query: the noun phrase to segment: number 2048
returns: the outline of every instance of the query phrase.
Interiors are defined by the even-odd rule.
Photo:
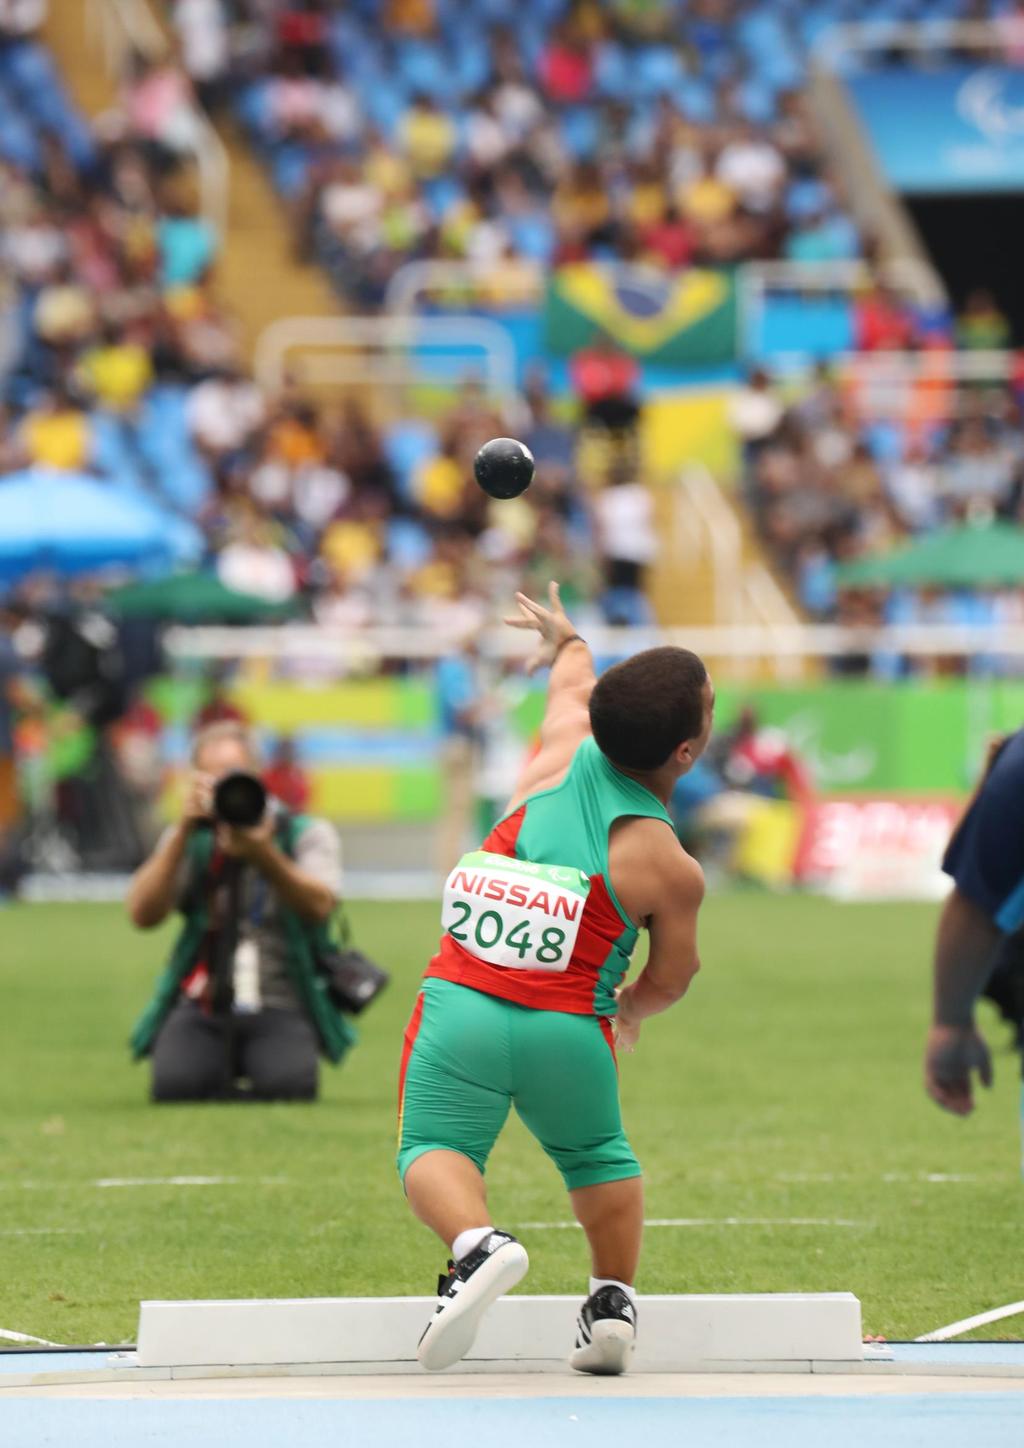
[[[474,914],[472,906],[464,900],[454,900],[451,906],[458,916],[448,928],[448,933],[459,943],[466,944],[471,940],[482,950],[493,950],[496,946],[503,945],[516,951],[521,961],[531,955],[540,963],[549,965],[561,961],[567,932],[556,926],[548,926],[541,933],[537,947],[530,933],[531,922],[525,918],[511,926],[496,910],[484,910],[477,918],[472,933],[464,928]]]

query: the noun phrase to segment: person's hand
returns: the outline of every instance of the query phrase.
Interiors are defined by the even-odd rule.
[[[974,1026],[933,1025],[929,1032],[925,1057],[925,1088],[928,1095],[939,1105],[952,1113],[965,1116],[974,1108],[972,1074],[976,1070],[983,1085],[991,1087],[993,1079],[991,1058],[986,1042]]]
[[[211,775],[196,770],[192,772],[187,785],[182,810],[182,823],[190,827],[211,817],[214,781]]]
[[[617,1050],[626,1053],[633,1053],[638,1043],[640,1027],[640,1022],[632,1019],[630,1013],[630,998],[627,987],[617,991],[618,1011],[612,1022],[614,1042]]]
[[[515,629],[531,630],[540,635],[540,644],[527,661],[527,670],[531,673],[539,668],[551,666],[559,645],[574,637],[577,632],[565,612],[560,599],[559,585],[553,581],[548,586],[549,607],[545,607],[519,592],[514,595],[520,614],[506,617],[504,622]]]
[[[257,825],[249,827],[239,827],[221,823],[217,825],[216,837],[219,848],[230,858],[256,862],[272,841],[274,832],[274,820],[272,811],[268,809],[263,818]]]

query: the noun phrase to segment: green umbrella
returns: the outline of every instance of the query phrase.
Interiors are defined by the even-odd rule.
[[[107,604],[124,618],[151,618],[170,622],[189,623],[209,622],[242,623],[269,622],[292,618],[302,611],[298,600],[275,603],[227,588],[213,573],[180,573],[152,581],[133,584],[116,589],[107,595]]]
[[[1003,521],[981,524],[964,524],[931,533],[892,553],[869,556],[841,566],[836,573],[842,587],[879,586],[993,587],[1024,584],[1024,529]]]

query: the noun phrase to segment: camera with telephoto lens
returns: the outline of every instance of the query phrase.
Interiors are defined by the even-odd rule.
[[[266,812],[268,800],[267,790],[259,777],[244,771],[234,771],[222,777],[213,788],[213,817],[217,822],[240,828],[249,828],[259,824]]]

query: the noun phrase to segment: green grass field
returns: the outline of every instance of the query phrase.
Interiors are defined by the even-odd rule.
[[[638,1053],[622,1062],[626,1125],[648,1176],[648,1217],[698,1219],[700,1225],[649,1228],[640,1288],[658,1291],[854,1290],[863,1301],[866,1331],[909,1337],[988,1307],[1024,1298],[1016,1070],[1013,1058],[999,1051],[995,1089],[968,1122],[943,1115],[922,1096],[919,1059],[927,1005],[932,907],[842,906],[811,899],[732,893],[710,898],[705,908],[702,973],[683,1005],[646,1026]],[[361,1045],[338,1072],[327,1071],[323,1102],[309,1106],[151,1107],[145,1068],[130,1065],[123,1043],[170,937],[133,935],[116,908],[97,905],[11,907],[0,916],[0,1326],[65,1343],[132,1341],[140,1298],[429,1293],[444,1253],[407,1213],[393,1170],[395,1079],[401,1034],[436,928],[436,909],[426,904],[356,904],[353,913],[361,942],[394,970],[394,984],[366,1019]],[[495,1153],[489,1175],[494,1219],[505,1227],[569,1219],[560,1179],[515,1120]],[[577,1292],[586,1284],[587,1262],[580,1232],[521,1228],[532,1258],[528,1292]],[[160,1185],[173,1176],[223,1177],[218,1185]],[[1000,1047],[1005,1032],[985,1016]],[[1024,1320],[1000,1324],[1013,1337]]]

